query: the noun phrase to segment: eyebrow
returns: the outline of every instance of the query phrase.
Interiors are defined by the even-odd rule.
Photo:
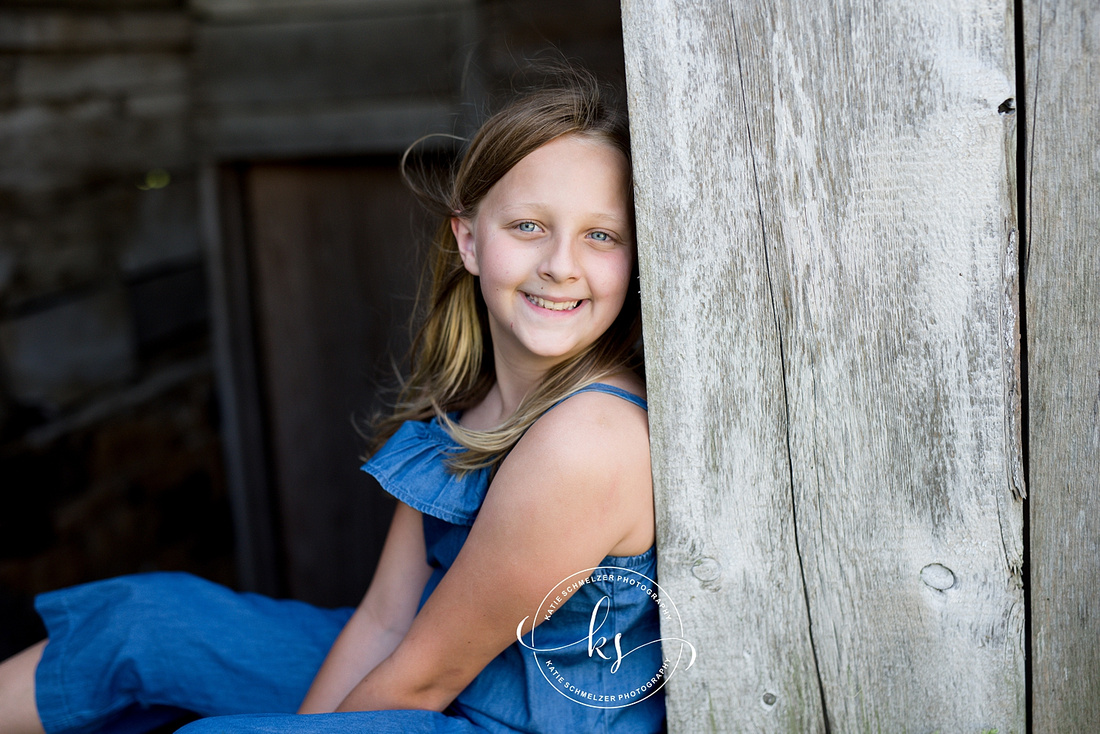
[[[550,207],[542,202],[520,202],[506,206],[501,207],[500,211],[504,213],[509,214],[517,210],[521,213],[533,210],[544,210]],[[629,221],[629,216],[624,215],[620,215],[604,212],[589,212],[584,216],[589,216],[595,219],[611,222],[620,222]]]

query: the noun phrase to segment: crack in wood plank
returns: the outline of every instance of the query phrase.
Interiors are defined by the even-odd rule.
[[[797,558],[803,598],[807,620],[807,633],[811,647],[814,673],[816,677],[823,725],[825,734],[830,734],[828,709],[814,634],[812,612],[799,533],[798,504],[796,495],[790,425],[790,405],[788,391],[787,366],[781,319],[775,296],[775,290],[769,256],[769,241],[767,235],[756,157],[741,60],[740,43],[735,25],[732,32],[742,107],[744,112],[749,155],[752,166],[754,188],[759,219],[765,274],[778,347],[783,393],[784,435],[792,517],[794,550]]]

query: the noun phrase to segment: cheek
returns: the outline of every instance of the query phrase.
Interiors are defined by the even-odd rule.
[[[507,259],[498,258],[491,256],[484,257],[480,260],[483,281],[488,281],[495,287],[507,284],[512,278],[512,269]]]
[[[480,278],[482,290],[487,294],[510,290],[518,286],[522,282],[524,271],[517,263],[514,258],[503,256],[499,253],[490,250],[484,252],[479,261],[481,273]]]
[[[624,299],[631,285],[634,261],[632,252],[610,262],[605,276],[603,286],[608,295],[615,295],[620,301]]]

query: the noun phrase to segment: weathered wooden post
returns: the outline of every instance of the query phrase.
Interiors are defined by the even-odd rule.
[[[1030,0],[1025,4],[1027,152],[1027,287],[1030,487],[1030,535],[1033,732],[1094,732],[1100,719],[1100,251],[1095,240],[1100,229],[1100,22],[1095,3],[1088,0]]]
[[[701,652],[693,669],[675,673],[668,687],[671,731],[1023,731],[1025,724],[1022,472],[1019,413],[1012,4],[1004,2],[911,3],[895,1],[715,3],[623,0],[623,19],[636,174],[638,222],[661,554],[660,581],[685,618],[685,634]]]

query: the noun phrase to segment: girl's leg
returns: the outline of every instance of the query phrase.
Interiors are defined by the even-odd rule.
[[[35,672],[47,641],[42,641],[1,663],[0,664],[0,734],[43,734],[43,728],[39,718],[35,701]]]
[[[49,639],[35,673],[37,713],[45,729],[56,734],[81,734],[142,731],[178,716],[182,709],[206,716],[256,712],[294,712],[328,650],[352,610],[322,610],[301,603],[238,593],[187,574],[159,573],[111,579],[38,596],[35,604],[47,627]]]

